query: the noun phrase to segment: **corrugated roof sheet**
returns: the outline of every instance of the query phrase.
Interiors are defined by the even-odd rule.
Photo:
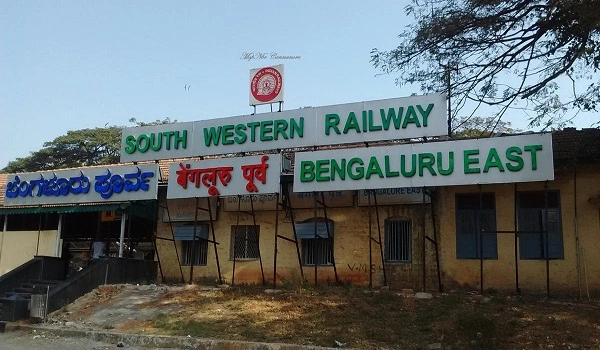
[[[4,200],[6,188],[8,174],[0,174],[0,206],[3,206],[4,204]]]

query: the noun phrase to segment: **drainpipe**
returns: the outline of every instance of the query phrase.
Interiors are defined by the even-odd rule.
[[[122,258],[123,256],[123,250],[125,231],[125,225],[127,217],[127,213],[123,212],[121,218],[120,234],[119,253],[119,257]]]

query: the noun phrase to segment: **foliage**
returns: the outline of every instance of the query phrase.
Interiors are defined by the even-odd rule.
[[[121,128],[116,126],[110,127],[78,130],[74,131],[68,131],[66,135],[60,136],[49,142],[45,142],[41,150],[33,152],[28,157],[20,158],[10,162],[2,171],[7,173],[28,172],[95,165],[118,163],[119,159],[120,141],[120,132]]]
[[[593,0],[414,0],[405,10],[417,20],[399,35],[401,45],[388,51],[371,50],[371,62],[385,73],[398,73],[397,84],[419,84],[423,92],[451,92],[454,111],[458,110],[470,101],[474,101],[477,109],[483,105],[498,107],[496,117],[500,118],[508,108],[520,107],[521,113],[529,118],[530,126],[562,126],[580,111],[596,111],[600,100],[600,81],[596,73],[600,65],[600,15],[600,2]],[[559,90],[560,85],[571,91],[565,92]]]
[[[166,118],[162,120],[158,119],[152,122],[145,122],[139,121],[134,117],[133,117],[129,119],[130,123],[134,124],[139,127],[148,126],[159,125],[177,123],[176,119],[172,121],[171,121],[170,117],[166,117]]]
[[[513,134],[522,132],[522,130],[512,128],[511,122],[506,122],[501,120],[497,120],[493,117],[489,117],[485,118],[481,117],[462,117],[454,121],[453,127],[454,131],[452,136],[456,138],[474,138],[489,137],[496,133],[500,133]]]
[[[8,173],[30,172],[98,165],[119,164],[119,155],[121,144],[121,126],[110,126],[100,128],[75,130],[68,131],[66,135],[59,136],[52,141],[45,142],[42,149],[33,152],[28,156],[11,161],[1,172]],[[158,120],[149,123],[139,122],[134,118],[128,120],[138,126],[162,125],[176,122],[167,117],[163,120]]]

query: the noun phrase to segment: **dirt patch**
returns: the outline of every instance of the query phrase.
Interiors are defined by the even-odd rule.
[[[384,348],[427,349],[430,344],[439,343],[446,349],[595,349],[600,348],[600,303],[504,295],[451,294],[438,294],[429,299],[416,299],[414,295],[385,290],[371,292],[362,288],[342,287],[282,289],[275,292],[252,286],[222,288],[192,286],[124,286],[92,292],[68,307],[68,312],[53,314],[53,319],[63,324],[101,328],[111,327],[115,330],[133,333],[178,335],[238,340],[295,343],[308,345],[339,346],[367,349]]]

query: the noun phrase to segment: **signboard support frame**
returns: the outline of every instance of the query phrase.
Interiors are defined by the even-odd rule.
[[[162,206],[158,205],[166,210],[168,219],[169,219],[169,226],[171,234],[171,238],[167,238],[161,237],[156,236],[157,239],[172,241],[175,249],[175,252],[180,272],[181,279],[181,283],[184,283],[184,277],[181,265],[181,261],[179,257],[179,252],[178,252],[174,234],[173,226],[168,206],[168,202],[166,199],[165,202],[164,206]],[[159,267],[161,267],[160,263],[160,259],[158,251],[158,249],[156,249],[156,253],[159,264]],[[161,277],[164,283],[164,276],[162,272],[162,268],[160,268],[161,272]]]
[[[434,244],[435,248],[436,264],[437,269],[438,287],[438,291],[443,293],[443,286],[441,276],[440,264],[439,259],[439,247],[437,237],[437,232],[435,220],[435,213],[433,199],[430,193],[429,198],[430,196],[431,217],[433,229],[433,233],[434,237],[432,241],[429,237],[427,237],[430,242]],[[423,190],[425,197],[425,186]]]
[[[289,187],[290,189],[290,183],[284,181],[283,186],[283,197],[281,203],[278,198],[278,201],[276,207],[275,234],[274,268],[273,288],[276,288],[276,283],[277,277],[276,268],[277,254],[278,252],[277,247],[279,238],[295,244],[301,277],[303,283],[305,279],[304,274],[298,242],[296,227],[295,223],[294,212],[291,202]],[[278,220],[278,214],[280,206],[286,211],[290,210],[289,211],[290,218],[292,226],[292,230],[294,235],[294,239],[293,240],[287,237],[279,235],[278,232],[279,221]]]
[[[236,253],[237,230],[238,230],[240,218],[240,214],[246,214],[252,216],[253,224],[254,227],[257,227],[256,220],[256,214],[254,210],[254,206],[252,196],[249,197],[250,199],[251,212],[241,211],[241,195],[238,194],[238,206],[236,224],[236,228],[233,234],[233,261],[232,280],[231,285],[233,286],[235,282]],[[264,285],[266,284],[260,249],[260,232],[257,243],[258,249],[258,254],[261,272],[262,280],[262,284]],[[246,236],[245,240],[246,242],[250,241]]]
[[[214,229],[214,222],[212,214],[211,205],[210,201],[211,197],[207,197],[207,208],[202,208],[199,203],[200,197],[195,197],[194,231],[193,235],[192,246],[195,247],[197,230],[198,224],[198,210],[207,211],[209,215],[209,219],[212,235],[212,240],[207,239],[208,242],[213,244],[215,253],[216,263],[219,281],[219,284],[223,284],[217,247],[218,243],[219,244],[216,240]],[[189,284],[193,284],[193,269],[195,258],[195,249],[192,249],[192,258],[191,256],[192,263],[190,266],[190,275]],[[172,222],[169,215],[169,221],[172,228]]]
[[[208,211],[210,224],[212,236],[212,241],[214,249],[216,259],[216,263],[218,272],[219,284],[223,284],[222,276],[221,272],[219,259],[217,245],[219,244],[216,240],[215,230],[214,227],[214,223],[211,206],[210,199],[210,197],[207,197],[207,209],[197,207],[197,211],[199,209]]]
[[[380,220],[376,193],[375,193],[370,190],[368,192],[368,201],[369,223],[369,266],[370,264],[369,273],[369,288],[372,289],[372,250],[372,242],[378,243],[379,247],[384,280],[384,286],[387,286],[387,277],[385,265],[385,261],[383,249],[381,233]],[[371,233],[372,232],[371,225],[371,213],[372,209],[371,202],[371,195],[373,196],[375,208],[376,217],[378,234],[378,240],[373,239]]]
[[[194,225],[192,241],[192,251],[190,268],[190,272],[189,285],[193,284],[193,272],[195,260],[195,255],[196,238],[198,222],[198,217],[199,199],[197,196],[195,199],[195,206]]]

